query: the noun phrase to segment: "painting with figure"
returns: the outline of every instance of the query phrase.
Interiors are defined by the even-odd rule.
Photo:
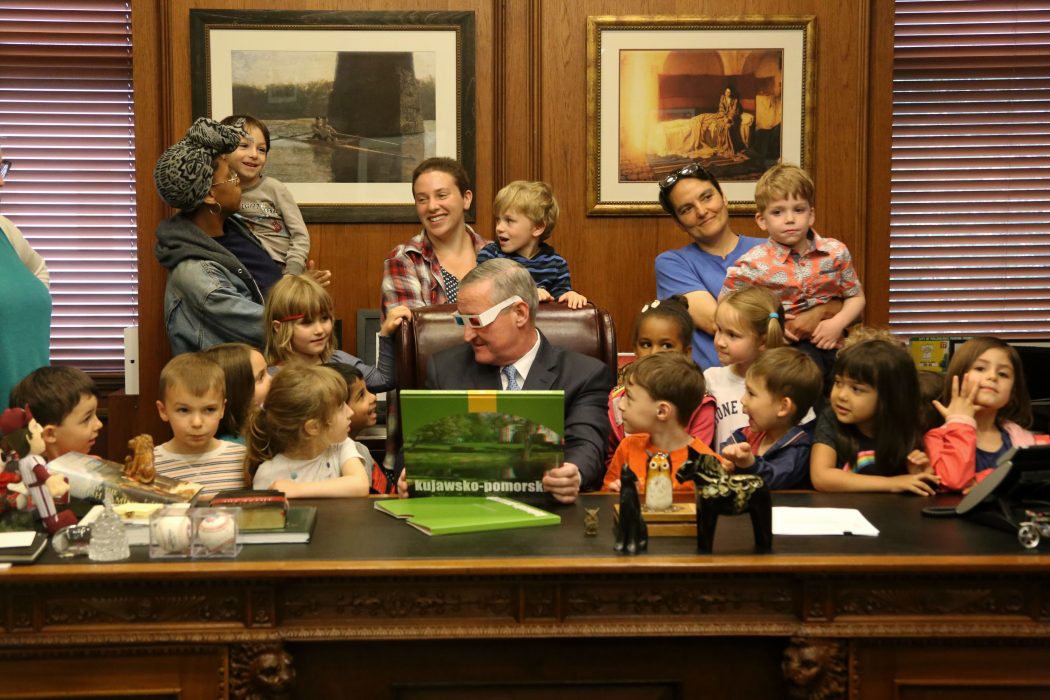
[[[783,87],[784,58],[782,49],[721,49],[655,50],[622,50],[619,54],[619,182],[655,182],[688,162],[698,161],[722,182],[753,181],[782,157]]]
[[[413,168],[421,160],[436,155],[435,53],[430,51],[408,52],[294,51],[240,50],[231,51],[233,113],[249,114],[263,121],[270,130],[271,146],[265,172],[286,183],[387,183],[410,182]]]

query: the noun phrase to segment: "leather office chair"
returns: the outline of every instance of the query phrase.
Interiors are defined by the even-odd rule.
[[[463,342],[463,328],[455,323],[452,313],[456,308],[454,304],[445,304],[412,309],[412,323],[401,324],[396,340],[397,366],[397,384],[399,389],[425,389],[427,363],[432,355]],[[574,310],[558,303],[540,303],[536,315],[536,326],[553,345],[593,357],[607,364],[615,374],[617,368],[617,351],[615,331],[611,316],[606,310],[590,305]],[[394,479],[401,470],[396,462],[401,446],[400,422],[398,415],[399,403],[396,390],[387,393],[387,436],[384,470],[388,479]],[[380,491],[382,479],[373,478],[373,488]]]

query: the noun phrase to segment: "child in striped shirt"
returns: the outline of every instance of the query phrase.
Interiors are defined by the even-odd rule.
[[[215,361],[201,353],[184,353],[171,359],[161,372],[157,407],[160,417],[172,427],[172,439],[154,448],[155,467],[158,474],[203,485],[200,495],[209,496],[223,490],[244,487],[243,465],[245,450],[243,445],[220,440],[215,437],[225,410],[225,380],[223,370]]]
[[[477,255],[478,264],[493,258],[509,258],[526,267],[537,286],[540,302],[553,301],[564,302],[572,309],[581,308],[588,303],[586,297],[572,290],[570,274],[567,263],[546,241],[551,236],[559,215],[559,208],[550,186],[544,182],[514,181],[500,190],[495,199],[493,208],[496,213],[496,241],[486,245]]]

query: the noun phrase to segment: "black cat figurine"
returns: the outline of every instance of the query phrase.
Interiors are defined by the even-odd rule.
[[[643,552],[647,549],[648,535],[647,526],[642,516],[641,508],[637,486],[637,476],[626,466],[621,472],[620,483],[620,496],[619,517],[615,525],[615,537],[614,550],[619,553],[636,554]]]

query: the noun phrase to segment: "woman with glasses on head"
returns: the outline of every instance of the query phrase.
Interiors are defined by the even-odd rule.
[[[667,298],[673,295],[683,295],[688,302],[689,312],[695,326],[692,347],[693,358],[702,369],[721,366],[713,345],[715,329],[714,314],[718,295],[728,270],[740,256],[766,239],[739,236],[731,230],[729,207],[717,179],[697,163],[690,163],[667,176],[660,183],[659,202],[692,241],[682,248],[666,251],[656,258],[657,298]]]
[[[201,350],[222,342],[244,342],[260,348],[263,340],[263,303],[265,292],[282,277],[282,270],[236,213],[239,207],[241,195],[238,177],[227,161],[227,155],[236,149],[244,135],[242,130],[203,117],[195,122],[180,141],[166,150],[157,163],[154,174],[158,191],[165,202],[181,212],[157,225],[155,253],[159,262],[170,271],[165,294],[165,316],[173,354]]]
[[[49,364],[50,327],[52,304],[49,288],[49,275],[44,259],[32,249],[16,225],[0,214],[0,291],[0,364],[0,408],[7,407],[10,390],[20,380],[34,370]],[[0,151],[0,188],[11,170],[12,162],[4,159]]]

